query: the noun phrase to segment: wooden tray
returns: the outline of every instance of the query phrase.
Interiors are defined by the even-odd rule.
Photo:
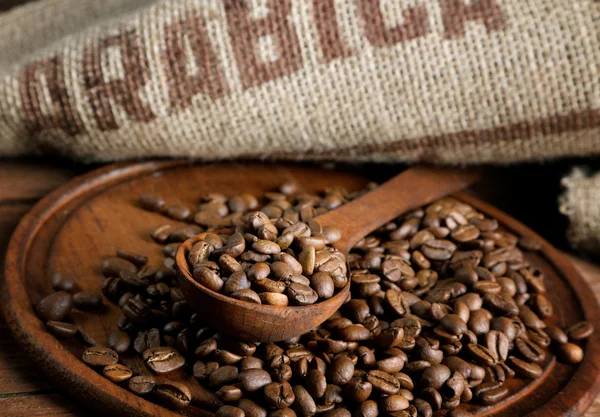
[[[161,259],[161,247],[151,241],[147,233],[155,225],[176,222],[136,207],[135,200],[143,192],[154,192],[164,196],[171,204],[180,203],[193,207],[203,194],[212,191],[234,194],[243,190],[258,193],[273,189],[283,181],[294,179],[307,191],[323,189],[326,185],[342,185],[351,190],[362,187],[367,181],[352,174],[295,166],[235,164],[196,165],[180,161],[165,161],[133,164],[118,164],[105,167],[74,180],[44,198],[23,219],[13,235],[7,252],[2,295],[2,310],[15,339],[49,377],[88,409],[108,415],[143,416],[173,416],[181,415],[134,395],[105,379],[78,360],[85,346],[80,342],[59,340],[47,332],[31,307],[51,291],[47,278],[51,272],[59,270],[75,278],[83,289],[98,290],[103,282],[99,267],[101,259],[114,254],[117,247],[150,255],[150,263],[158,264]],[[584,361],[577,367],[567,366],[552,360],[548,362],[543,377],[531,384],[515,383],[511,388],[516,393],[493,407],[475,409],[478,415],[501,416],[577,416],[588,408],[600,390],[599,366],[600,332],[596,332],[586,343]],[[598,326],[600,313],[593,293],[566,259],[547,242],[543,242],[543,250],[529,259],[544,271],[552,301],[558,306],[555,321],[559,326],[585,319]],[[100,316],[74,314],[75,321],[80,324],[102,345],[114,327],[120,310],[111,304],[108,311]],[[505,227],[520,235],[531,236],[543,241],[538,235],[500,211],[468,195],[458,194],[460,198],[501,221]],[[210,414],[193,405],[184,411],[184,415],[201,416]],[[137,371],[144,367],[137,359],[126,359],[125,363]],[[199,390],[193,389],[195,397]]]

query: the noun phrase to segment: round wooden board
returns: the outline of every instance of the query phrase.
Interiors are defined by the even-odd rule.
[[[304,167],[261,164],[232,164],[196,165],[182,161],[162,161],[131,164],[118,164],[105,167],[74,180],[44,198],[23,219],[12,237],[7,253],[2,294],[2,307],[5,318],[15,338],[29,355],[51,379],[87,408],[106,415],[143,416],[174,416],[181,415],[134,395],[107,380],[78,360],[85,346],[77,340],[59,340],[47,332],[44,325],[36,316],[32,306],[51,291],[47,277],[54,271],[61,271],[75,278],[82,288],[98,291],[102,282],[99,266],[102,259],[114,255],[117,248],[150,255],[150,264],[161,263],[161,247],[149,239],[149,230],[156,225],[176,222],[138,208],[135,202],[140,193],[153,192],[164,196],[170,204],[179,203],[194,207],[202,195],[214,191],[232,195],[243,191],[258,193],[273,189],[283,181],[295,179],[306,191],[317,191],[329,185],[342,185],[350,190],[362,187],[368,180],[352,174]],[[599,366],[600,332],[596,332],[586,343],[584,361],[577,367],[563,365],[551,359],[546,363],[544,375],[537,381],[527,384],[517,381],[511,385],[512,395],[493,407],[471,409],[481,416],[580,416],[591,404],[600,389]],[[544,241],[543,251],[528,258],[546,274],[549,292],[557,310],[554,322],[561,326],[585,319],[598,326],[600,313],[594,295],[565,257]],[[100,344],[104,344],[109,333],[116,328],[119,309],[110,303],[108,310],[100,316],[75,312],[73,316]],[[538,235],[505,214],[468,195],[456,195],[489,215],[498,218],[504,227],[519,235],[530,236],[542,241]],[[195,404],[182,413],[191,416],[209,415],[201,409],[202,389],[182,373],[174,377],[185,379],[192,385]],[[138,372],[148,372],[138,359],[125,358],[124,362]]]

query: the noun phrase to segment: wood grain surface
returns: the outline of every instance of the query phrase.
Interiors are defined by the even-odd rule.
[[[4,325],[0,325],[0,402],[0,415],[15,416],[29,416],[64,415],[80,416],[89,415],[93,411],[76,405],[69,399],[52,387],[12,341]],[[4,253],[9,236],[20,218],[38,198],[86,168],[62,166],[49,164],[41,164],[37,161],[29,162],[6,162],[0,162],[0,253]],[[580,260],[575,260],[576,265],[587,280],[591,283],[595,293],[600,296],[600,269],[594,265]],[[600,416],[600,404],[596,403],[585,416]],[[543,235],[545,230],[539,230]]]

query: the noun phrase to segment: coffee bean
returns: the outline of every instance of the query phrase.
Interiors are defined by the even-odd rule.
[[[401,389],[400,382],[394,376],[386,372],[378,370],[370,370],[367,375],[367,381],[371,383],[374,389],[384,394],[391,395],[396,393]]]
[[[137,273],[138,269],[134,264],[127,260],[117,257],[106,258],[102,263],[101,268],[102,272],[105,277],[118,277],[121,271],[125,271],[133,273]]]
[[[571,364],[577,364],[582,361],[584,356],[583,351],[580,347],[572,343],[566,343],[562,344],[559,344],[556,349],[559,357],[564,361]]]
[[[246,398],[241,398],[236,406],[244,412],[246,417],[267,417],[267,410],[263,407],[257,403],[251,400]]]
[[[520,237],[518,243],[521,248],[525,250],[533,251],[537,251],[541,249],[542,245],[539,241],[533,238],[525,236],[521,236],[523,237]]]
[[[355,324],[351,324],[353,325],[346,326],[338,330],[338,334],[341,339],[345,341],[361,341],[370,339],[371,335],[369,331],[363,325]]]
[[[451,242],[447,240],[440,239],[436,239],[427,241],[422,245],[420,251],[428,258],[432,260],[439,261],[447,260],[451,258],[456,249],[456,245]]]
[[[116,363],[114,364],[108,365],[103,368],[103,375],[112,382],[117,383],[127,380],[132,377],[133,373],[130,369],[123,365]]]
[[[468,344],[466,348],[471,358],[478,364],[484,366],[491,366],[495,364],[496,360],[493,354],[485,347],[480,345],[472,344]]]
[[[550,338],[552,342],[560,344],[564,344],[568,342],[568,337],[566,333],[561,329],[556,326],[551,325],[547,325],[543,330]]]
[[[549,299],[543,294],[537,294],[533,300],[533,304],[534,308],[537,312],[542,318],[547,318],[553,315],[553,307]]]
[[[509,390],[505,387],[500,386],[486,391],[482,392],[477,398],[481,404],[485,405],[489,405],[497,403],[503,399],[509,394]]]
[[[314,304],[318,299],[318,294],[310,287],[306,285],[295,283],[291,283],[287,288],[286,293],[288,297],[294,304],[302,306],[307,305]]]
[[[62,321],[71,311],[73,307],[73,300],[71,294],[64,291],[60,291],[51,294],[44,298],[37,304],[36,309],[39,318],[44,321]]]
[[[332,297],[335,291],[335,286],[333,280],[329,274],[322,272],[318,272],[313,274],[311,280],[311,286],[316,292],[321,299],[327,299]]]
[[[131,339],[128,334],[121,331],[115,331],[110,334],[107,339],[107,345],[118,353],[121,354],[125,353],[129,348],[131,344]]]
[[[261,299],[258,294],[254,291],[246,288],[247,289],[242,289],[232,292],[230,295],[232,298],[256,304],[260,304],[262,303]]]
[[[577,341],[586,339],[594,333],[594,328],[592,324],[586,321],[581,321],[567,328],[566,332],[570,340]]]
[[[215,416],[218,417],[245,417],[245,412],[241,409],[240,408],[228,405],[223,405],[216,411]]]
[[[266,385],[272,382],[271,377],[267,371],[260,369],[250,369],[244,371],[240,373],[238,378],[241,383],[241,388],[246,392],[255,392],[262,389]]]
[[[283,294],[270,292],[259,293],[259,297],[262,304],[285,307],[290,303],[287,296]]]
[[[264,386],[264,399],[268,406],[277,409],[283,409],[289,407],[294,403],[295,399],[295,395],[294,391],[291,386],[288,382],[273,382]]]
[[[76,308],[82,310],[98,310],[104,307],[104,303],[101,295],[94,292],[88,291],[81,291],[73,294],[73,303]]]
[[[517,351],[521,357],[530,362],[539,363],[543,362],[546,356],[544,349],[539,346],[532,341],[521,337],[517,337],[514,344]]]
[[[407,399],[400,395],[391,395],[381,399],[379,406],[381,410],[387,413],[394,413],[408,408],[409,404]]]
[[[154,372],[159,374],[171,372],[184,366],[185,360],[176,349],[169,347],[152,347],[143,352],[143,359],[147,366]]]
[[[113,350],[108,348],[98,347],[90,347],[83,352],[82,359],[87,365],[94,366],[103,367],[117,363],[119,358],[118,353]]]
[[[511,355],[507,360],[507,364],[514,370],[516,374],[524,378],[533,379],[537,378],[541,375],[543,371],[541,367],[535,363],[528,362],[515,357]]]
[[[193,276],[196,281],[207,288],[211,290],[216,292],[220,292],[223,287],[224,283],[220,276],[214,271],[201,264],[193,269]]]
[[[74,292],[78,290],[78,287],[76,283],[73,279],[66,277],[63,273],[59,272],[55,272],[50,278],[51,285],[53,290],[56,291]]]
[[[513,317],[519,315],[519,307],[511,296],[500,294],[486,293],[483,298],[483,303],[486,309],[494,313],[508,317]]]
[[[119,249],[117,249],[116,253],[118,257],[128,261],[132,263],[139,268],[140,268],[147,264],[148,260],[147,256],[127,251]]]
[[[325,412],[322,417],[350,417],[353,415],[348,410],[341,408],[337,408]],[[319,412],[318,406],[317,408],[317,412]]]
[[[421,385],[424,387],[431,387],[435,389],[440,389],[444,384],[451,376],[451,372],[449,368],[444,365],[438,364],[440,365],[434,365],[424,370],[421,379]]]
[[[441,319],[440,323],[444,329],[453,334],[459,336],[463,334],[468,329],[467,324],[460,316],[453,314],[448,314]]]
[[[316,412],[316,404],[314,400],[305,388],[301,385],[297,385],[293,387],[293,391],[295,396],[295,400],[293,404],[295,410],[299,415],[304,416],[313,416]]]
[[[182,383],[171,381],[164,381],[157,384],[154,390],[154,393],[157,398],[169,408],[180,409],[185,407],[192,401],[192,396],[188,387]]]
[[[228,403],[236,402],[240,400],[243,396],[243,392],[240,388],[240,384],[236,384],[234,385],[227,385],[222,387],[215,393],[218,398],[222,401]]]
[[[490,353],[496,361],[505,361],[508,355],[510,342],[507,336],[503,333],[499,331],[495,330],[491,330],[485,337],[485,345]]]
[[[56,335],[63,337],[72,337],[76,335],[78,330],[76,326],[70,323],[57,321],[47,321],[46,326],[50,332]]]
[[[134,376],[129,380],[128,385],[129,390],[138,395],[142,396],[152,392],[156,384],[154,378],[150,376]]]

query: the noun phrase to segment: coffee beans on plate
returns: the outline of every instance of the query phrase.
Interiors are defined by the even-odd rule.
[[[469,416],[460,403],[494,404],[509,395],[510,378],[532,379],[540,376],[554,351],[562,362],[577,364],[583,360],[582,342],[595,330],[589,322],[573,323],[565,330],[555,325],[557,306],[551,306],[543,274],[526,260],[521,250],[540,250],[539,242],[514,235],[463,202],[448,197],[406,214],[362,239],[345,259],[329,245],[340,238],[339,231],[319,225],[313,218],[360,195],[334,187],[318,195],[301,193],[294,184],[285,184],[277,191],[260,196],[245,194],[229,197],[218,194],[206,195],[196,211],[181,204],[169,204],[159,196],[141,196],[140,207],[169,216],[171,223],[154,227],[150,237],[163,246],[161,260],[123,250],[99,262],[105,279],[102,294],[123,312],[106,341],[107,347],[93,345],[83,352],[82,360],[110,380],[146,398],[175,409],[189,406],[194,391],[194,404],[223,416],[375,416],[382,414],[405,416]],[[299,337],[279,343],[247,343],[211,330],[209,317],[199,317],[187,303],[175,277],[174,256],[181,242],[192,236],[216,228],[231,228],[227,235],[209,233],[187,253],[194,278],[212,290],[246,302],[303,306],[330,298],[351,279],[351,297],[327,322]],[[72,322],[71,311],[75,308],[90,314],[102,314],[103,298],[98,294],[69,283],[63,285],[55,278],[51,286],[59,291],[42,300],[36,309],[50,331],[62,337],[77,335],[94,342],[84,329]],[[134,357],[143,368],[127,366]]]

